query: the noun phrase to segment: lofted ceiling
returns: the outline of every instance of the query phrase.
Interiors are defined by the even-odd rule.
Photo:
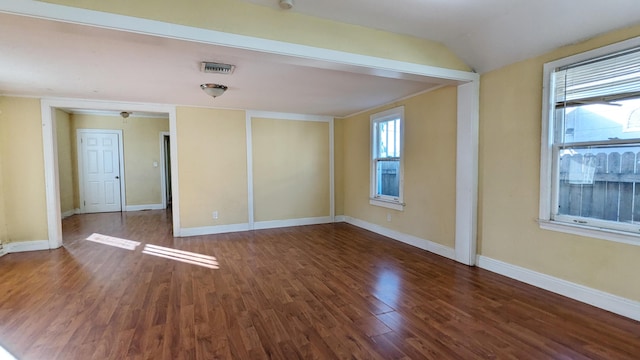
[[[272,111],[337,116],[345,116],[443,85],[448,81],[407,73],[385,73],[378,69],[356,68],[328,62],[151,35],[0,12],[0,60],[0,94],[41,97],[58,97]],[[640,22],[640,1],[636,0],[554,0],[405,0],[401,2],[387,2],[376,0],[294,0],[294,12],[405,34],[442,42],[474,69],[481,73],[605,32]],[[199,71],[201,60],[236,64],[236,70],[232,75],[206,74]],[[202,93],[200,83],[221,83],[230,87],[224,95],[214,99]],[[278,0],[240,0],[278,9]]]
[[[640,1],[636,0],[420,0],[387,1],[380,0],[294,0],[294,6],[291,11],[313,16],[402,34],[406,34],[443,43],[479,74],[550,51],[556,48],[590,38],[603,33],[640,23]],[[278,0],[240,0],[249,3],[278,8]]]

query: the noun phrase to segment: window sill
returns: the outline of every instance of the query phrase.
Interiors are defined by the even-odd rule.
[[[640,246],[640,235],[627,232],[612,230],[581,225],[564,223],[555,221],[539,219],[538,222],[541,229],[566,233],[576,235],[594,238],[632,245]]]
[[[370,204],[373,205],[392,209],[400,211],[403,211],[405,205],[406,204],[395,201],[388,201],[377,199],[370,198]]]

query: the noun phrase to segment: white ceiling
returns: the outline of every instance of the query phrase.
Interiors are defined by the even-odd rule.
[[[365,71],[318,61],[108,29],[1,13],[0,14],[0,57],[0,94],[42,97],[60,97],[273,111],[321,115],[344,116],[439,86],[442,82],[426,77],[407,74],[382,74],[378,71]],[[405,0],[401,2],[373,0],[295,0],[294,11],[325,18],[441,41],[476,70],[483,72],[607,31],[640,22],[640,1],[636,0],[535,0]],[[236,64],[236,71],[231,75],[204,74],[199,71],[199,63],[206,60]],[[230,87],[223,96],[212,100],[199,89],[200,83],[221,83]],[[243,0],[278,9],[277,0]],[[572,16],[561,14],[571,10]]]
[[[293,11],[314,16],[418,37],[442,42],[479,74],[547,52],[556,48],[590,38],[606,32],[640,23],[640,1],[636,0],[408,0],[396,1],[374,0],[294,0]],[[240,0],[246,2],[278,8],[278,0]]]
[[[338,116],[346,115],[422,91],[438,85],[418,76],[417,80],[397,79],[343,71],[294,64],[286,57],[245,50],[86,26],[0,13],[0,33],[13,35],[0,37],[0,93],[15,95],[61,97],[242,109]],[[200,64],[203,60],[224,62],[236,65],[236,69],[232,75],[208,74],[200,72]],[[230,87],[224,95],[214,99],[205,94],[198,86],[202,83],[221,83]],[[294,61],[301,64],[305,61]]]

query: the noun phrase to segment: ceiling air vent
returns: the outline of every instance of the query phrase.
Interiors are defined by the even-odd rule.
[[[210,62],[202,62],[201,65],[201,71],[207,73],[229,74],[233,73],[235,67],[234,65],[218,63]]]

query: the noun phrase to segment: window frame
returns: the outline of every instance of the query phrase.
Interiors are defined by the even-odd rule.
[[[559,194],[559,161],[554,161],[559,147],[554,143],[555,129],[555,101],[553,74],[557,68],[604,56],[632,48],[640,46],[640,37],[624,41],[545,63],[543,69],[542,125],[541,138],[540,183],[539,215],[538,222],[542,229],[607,240],[640,246],[640,226],[637,226],[638,233],[618,228],[610,222],[589,218],[581,218],[576,216],[562,215],[557,213]]]
[[[403,211],[405,205],[404,200],[404,130],[405,126],[404,111],[404,106],[400,106],[370,115],[370,198],[369,204],[379,206],[396,210]],[[377,162],[380,161],[376,157],[378,152],[377,145],[377,124],[394,119],[400,119],[400,129],[399,140],[400,144],[399,169],[399,189],[397,197],[377,194]]]

